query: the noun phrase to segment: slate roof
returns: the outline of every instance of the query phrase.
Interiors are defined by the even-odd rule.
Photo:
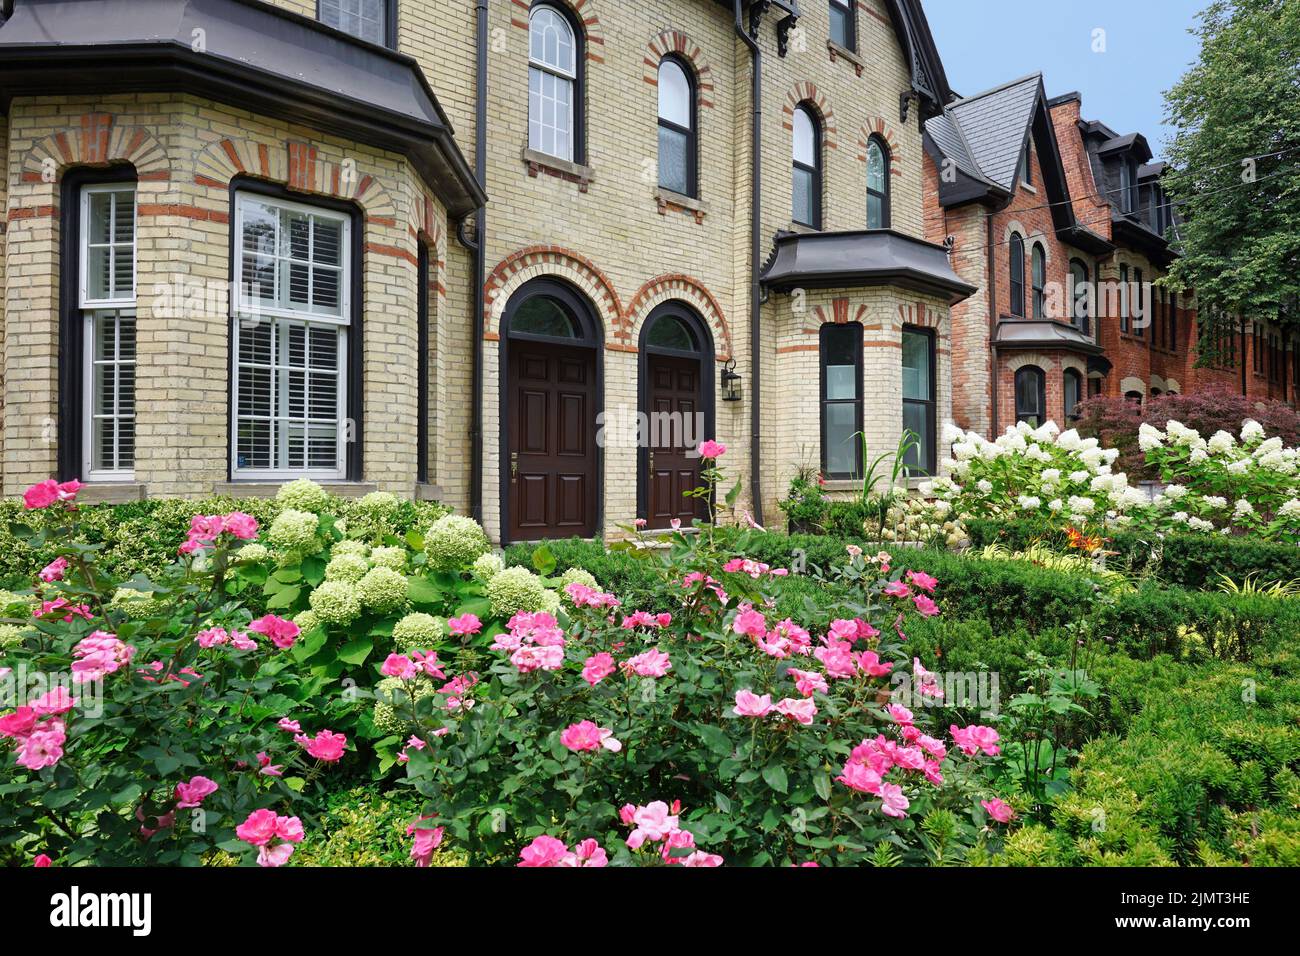
[[[946,108],[943,115],[927,122],[927,130],[940,148],[962,168],[960,156],[948,152],[941,137],[953,139],[941,120],[946,120],[960,136],[979,176],[1008,191],[1013,188],[1020,159],[1042,82],[1041,73],[1034,73],[979,94],[955,101]]]

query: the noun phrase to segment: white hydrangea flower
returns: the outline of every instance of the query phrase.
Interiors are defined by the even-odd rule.
[[[1103,458],[1107,467],[1112,466],[1119,456],[1119,450],[1114,448],[1109,448],[1102,451]]]
[[[1054,421],[1049,420],[1032,432],[1032,437],[1036,442],[1049,443],[1053,442],[1061,431]]]
[[[1214,526],[1212,522],[1195,516],[1188,518],[1188,525],[1190,529],[1205,532],[1209,532],[1214,530]]]
[[[1208,451],[1216,455],[1221,455],[1230,451],[1235,447],[1236,441],[1235,437],[1229,433],[1223,430],[1217,430],[1207,443]]]
[[[1017,505],[1023,510],[1037,510],[1041,504],[1041,500],[1035,496],[1022,495],[1017,498]]]
[[[1209,456],[1204,448],[1197,447],[1192,449],[1188,460],[1193,464],[1200,464],[1208,460]]]
[[[1091,478],[1089,471],[1079,470],[1070,473],[1069,478],[1070,481],[1076,483],[1087,481]]]
[[[1278,516],[1295,519],[1300,516],[1300,499],[1292,498],[1279,507],[1278,512]]]
[[[1205,496],[1202,500],[1205,507],[1212,510],[1220,510],[1226,508],[1227,504],[1226,498],[1219,496]]]
[[[1254,508],[1250,501],[1244,498],[1236,500],[1234,507],[1234,515],[1240,518],[1254,513]]]
[[[1248,458],[1244,458],[1230,463],[1226,466],[1226,470],[1229,474],[1238,475],[1242,475],[1246,473],[1252,460]]]
[[[1081,440],[1076,429],[1071,428],[1058,436],[1056,440],[1057,446],[1063,450],[1068,451],[1073,451],[1079,448],[1081,444]]]
[[[1184,497],[1188,494],[1188,489],[1184,486],[1174,483],[1172,483],[1166,486],[1163,493],[1171,500],[1178,500]]]
[[[1180,523],[1186,523],[1190,517],[1186,511],[1179,511],[1174,513],[1170,516],[1172,521]]]
[[[1251,442],[1263,439],[1265,434],[1263,427],[1255,419],[1248,419],[1243,422],[1240,434],[1242,442]]]
[[[1095,470],[1101,465],[1103,458],[1103,453],[1102,449],[1092,448],[1080,452],[1079,456],[1082,462],[1091,470]]]
[[[981,479],[977,485],[978,490],[982,493],[987,495],[991,493],[993,489],[992,483],[986,479]]]
[[[979,449],[978,445],[970,441],[960,441],[952,445],[952,452],[955,459],[959,462],[963,462],[975,457],[979,453]]]
[[[1063,507],[1062,501],[1059,498],[1051,500],[1048,504],[1048,508],[1051,512],[1056,513],[1061,511]]]
[[[942,432],[942,443],[946,446],[950,446],[960,441],[964,440],[965,432],[953,422],[946,422]]]
[[[1145,452],[1153,449],[1162,445],[1165,436],[1160,430],[1147,423],[1142,423],[1139,428],[1138,441],[1140,449]]]
[[[1045,485],[1053,485],[1060,481],[1061,474],[1060,470],[1056,468],[1049,468],[1043,470],[1040,476],[1041,481]]]
[[[1068,499],[1068,504],[1072,512],[1083,514],[1091,514],[1095,509],[1095,502],[1091,498],[1080,496],[1070,496]]]

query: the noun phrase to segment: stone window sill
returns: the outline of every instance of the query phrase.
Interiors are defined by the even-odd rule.
[[[852,65],[857,76],[861,77],[865,68],[865,62],[858,54],[828,39],[827,46],[830,60],[834,62],[838,59],[843,59]]]
[[[654,194],[660,215],[666,215],[670,210],[692,215],[697,223],[702,223],[708,212],[707,206],[699,199],[664,188],[660,187],[655,189]]]
[[[414,496],[417,501],[441,501],[444,493],[439,485],[428,483],[416,483],[414,490]]]
[[[588,185],[594,178],[594,170],[589,166],[573,162],[525,147],[520,157],[527,167],[529,176],[534,177],[543,174],[578,184],[582,193],[587,192]]]
[[[863,481],[859,479],[837,479],[825,481],[821,486],[821,490],[828,493],[842,493],[846,492],[861,493]],[[918,476],[900,479],[895,487],[910,490],[916,490],[924,482],[934,480],[929,476]],[[879,491],[883,491],[885,487],[884,482],[879,482],[875,488]]]
[[[792,220],[787,226],[787,231],[805,235],[811,235],[820,234],[822,230],[808,225],[796,222]]]
[[[138,482],[86,482],[78,493],[77,500],[79,504],[120,504],[144,500],[146,496],[146,485]]]
[[[214,484],[213,495],[225,495],[234,497],[273,498],[285,482],[235,481]],[[376,484],[363,482],[318,482],[326,491],[341,497],[356,498],[378,490]]]

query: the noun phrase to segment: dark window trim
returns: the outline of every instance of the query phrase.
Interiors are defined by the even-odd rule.
[[[1024,241],[1018,232],[1012,232],[1009,242],[1009,306],[1012,315],[1023,318],[1025,314],[1025,254]]]
[[[905,323],[902,327],[902,333],[923,334],[928,340],[929,378],[929,399],[911,399],[904,397],[901,404],[921,405],[927,409],[928,441],[922,444],[921,449],[922,456],[919,462],[920,467],[915,471],[908,469],[909,476],[917,473],[928,476],[936,473],[937,467],[937,352],[937,337],[934,329]]]
[[[867,188],[868,197],[878,194],[882,201],[882,224],[879,228],[887,229],[892,228],[892,205],[891,201],[892,185],[892,178],[890,174],[892,158],[887,142],[878,134],[873,133],[868,139]],[[875,192],[870,185],[870,148],[873,143],[879,147],[882,157],[884,172],[884,190],[883,194]]]
[[[1030,256],[1031,308],[1031,314],[1034,319],[1044,319],[1044,304],[1047,269],[1047,261],[1046,252],[1041,242],[1034,242],[1031,247]],[[1041,275],[1037,273],[1034,267],[1036,263],[1041,263]]]
[[[573,33],[575,45],[575,70],[573,98],[573,163],[584,166],[587,162],[586,121],[586,55],[587,37],[584,25],[567,3],[556,0],[533,0],[529,10],[529,41],[531,45],[531,15],[538,7],[548,7],[565,18]],[[528,54],[525,58],[525,66],[530,64],[532,58]],[[529,133],[525,126],[525,143],[528,142]],[[527,85],[525,85],[525,96],[527,96]]]
[[[423,237],[417,241],[417,412],[417,463],[416,482],[422,484],[429,483],[429,404],[430,400],[429,365],[430,326],[429,319],[429,307],[430,253],[428,243]]]
[[[281,184],[239,175],[231,180],[228,192],[229,216],[228,279],[232,293],[229,305],[228,334],[226,470],[228,482],[256,482],[261,480],[254,476],[234,477],[234,455],[237,425],[234,419],[235,355],[236,291],[234,287],[238,241],[235,228],[237,194],[243,192],[315,206],[348,215],[351,221],[350,322],[348,327],[346,384],[348,391],[346,425],[350,423],[352,436],[345,453],[345,481],[357,482],[364,479],[364,344],[363,311],[364,234],[365,218],[361,209],[353,202],[315,194],[294,191]]]
[[[391,50],[397,51],[398,45],[398,6],[399,0],[383,0],[385,5],[384,22],[384,37],[381,45]],[[370,42],[323,22],[321,8],[321,0],[316,0],[315,19],[323,25],[336,29],[361,42]]]
[[[638,410],[645,415],[649,413],[649,395],[648,356],[659,355],[698,359],[700,366],[701,411],[704,417],[705,434],[697,438],[716,438],[715,403],[715,344],[707,324],[692,307],[679,300],[668,300],[655,307],[643,323],[638,342],[638,360],[637,380]],[[696,351],[686,352],[647,344],[651,329],[657,321],[666,316],[677,318],[687,324],[695,334],[699,347]],[[649,449],[645,442],[638,442],[637,461],[637,516],[648,517],[649,499],[648,475],[649,467]],[[700,516],[704,517],[702,500]]]
[[[595,353],[595,414],[602,417],[605,409],[604,356],[603,327],[593,305],[584,294],[563,280],[549,277],[539,277],[526,282],[512,293],[503,311],[499,333],[498,408],[502,410],[498,418],[499,524],[500,543],[503,548],[511,543],[509,500],[510,495],[509,452],[509,376],[510,344],[515,339],[562,344],[580,348],[589,348]],[[565,338],[510,332],[509,327],[519,305],[537,295],[547,295],[558,299],[571,309],[583,328],[584,339]],[[596,538],[600,539],[605,523],[605,454],[601,443],[595,443],[596,482],[593,494],[595,501],[594,525]]]
[[[86,450],[83,445],[84,402],[86,398],[84,384],[84,315],[80,303],[81,192],[84,187],[109,183],[138,183],[138,175],[134,165],[116,164],[106,168],[76,167],[64,173],[60,187],[59,289],[60,293],[57,417],[57,469],[60,482],[81,478]],[[13,341],[15,324],[10,320],[10,341]]]
[[[1133,334],[1138,337],[1145,337],[1145,327],[1151,323],[1151,316],[1149,312],[1150,306],[1144,285],[1144,273],[1142,269],[1135,267],[1133,271],[1133,282],[1135,297],[1135,308],[1132,314],[1142,322],[1134,322],[1132,328]]]
[[[687,142],[687,196],[698,199],[700,190],[699,183],[699,148],[698,79],[690,62],[678,54],[670,53],[661,58],[657,73],[662,73],[662,66],[665,61],[671,61],[681,69],[687,80],[690,116],[690,129],[685,129],[658,114],[656,125],[684,134]],[[662,170],[661,172],[660,187],[665,188],[662,183]]]
[[[1130,329],[1130,296],[1131,292],[1129,266],[1122,263],[1119,267],[1120,289],[1120,310],[1119,323],[1121,333],[1127,333]]]
[[[1044,370],[1036,365],[1026,365],[1016,370],[1013,383],[1013,396],[1015,407],[1015,419],[1017,423],[1027,420],[1032,415],[1026,410],[1022,410],[1020,403],[1020,380],[1023,375],[1035,375],[1037,382],[1036,396],[1037,404],[1037,419],[1035,427],[1043,425],[1048,419],[1046,404],[1046,378]]]
[[[846,42],[840,45],[851,52],[858,53],[857,0],[830,0],[831,4],[846,8],[847,16],[846,20],[847,28]],[[833,37],[829,37],[832,42],[836,42]]]
[[[855,432],[860,433],[863,429],[864,392],[863,387],[863,341],[864,329],[861,323],[824,323],[819,330],[819,405],[821,464],[821,471],[824,478],[838,480],[853,480],[862,477],[863,467],[861,441],[854,441],[854,472],[850,474],[830,472],[827,466],[827,425],[826,408],[829,403],[826,396],[827,341],[828,333],[851,331],[854,335],[853,354],[855,358],[856,386],[855,398],[851,400],[837,399],[833,404],[846,404],[851,401],[855,407]]]
[[[792,128],[792,167],[812,172],[812,222],[804,222],[794,219],[797,224],[818,230],[822,229],[823,217],[822,200],[824,167],[822,118],[819,112],[811,102],[803,101],[796,106],[795,112],[804,111],[813,127],[814,167],[809,167],[793,158],[793,124]]]

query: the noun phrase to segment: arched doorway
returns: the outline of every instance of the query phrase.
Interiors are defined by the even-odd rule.
[[[701,462],[694,450],[702,440],[714,438],[714,391],[712,387],[713,343],[706,325],[692,308],[679,301],[668,301],[655,308],[643,324],[639,342],[639,410],[644,431],[638,444],[638,515],[647,519],[647,528],[668,528],[675,518],[688,527],[693,518],[705,515],[704,502],[685,496],[685,492],[699,486]]]
[[[502,541],[534,540],[575,536],[594,537],[599,526],[599,457],[596,438],[598,416],[602,403],[599,359],[601,338],[599,320],[586,298],[559,280],[539,279],[526,283],[511,296],[504,313],[501,346],[503,428],[502,433]]]

